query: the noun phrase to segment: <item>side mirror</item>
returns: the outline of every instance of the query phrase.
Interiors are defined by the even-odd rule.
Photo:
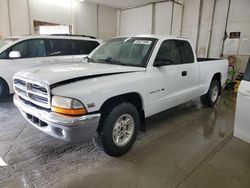
[[[9,54],[9,58],[15,59],[16,58],[20,58],[21,57],[21,53],[18,51],[11,51]]]
[[[158,67],[170,65],[174,64],[173,60],[169,59],[170,58],[161,57],[157,57],[154,63],[154,67]]]
[[[89,60],[88,55],[83,55],[83,60],[82,58],[81,62],[88,62],[88,58]]]
[[[86,55],[83,59],[84,62],[90,62],[91,59],[90,59],[88,55]]]

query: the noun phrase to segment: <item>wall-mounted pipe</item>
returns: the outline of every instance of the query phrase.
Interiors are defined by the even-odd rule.
[[[213,33],[213,29],[214,23],[215,12],[217,1],[218,0],[214,0],[213,8],[212,17],[210,28],[209,35],[208,45],[206,57],[209,58],[210,50],[211,46],[211,42]]]
[[[153,3],[152,6],[152,14],[151,27],[151,34],[155,34],[155,3]]]
[[[170,31],[170,35],[172,35],[173,25],[174,9],[174,7],[175,1],[173,0],[172,3],[172,9],[171,22]]]
[[[99,38],[99,4],[97,4],[97,38]]]
[[[196,49],[196,54],[198,54],[198,47],[200,35],[200,30],[201,20],[203,5],[203,0],[200,0],[199,11],[198,23],[197,28],[196,43],[196,47],[195,45]]]
[[[71,0],[71,8],[70,6],[71,10],[70,14],[71,16],[71,27],[70,34],[75,34],[74,31],[74,17],[73,13],[74,15],[73,10],[73,0]]]
[[[10,36],[12,36],[12,29],[11,18],[10,7],[9,0],[7,0],[8,16],[9,24],[9,28]]]
[[[118,16],[117,21],[117,36],[120,36],[121,32],[121,9],[119,9],[117,15]]]
[[[27,6],[28,12],[27,10],[28,15],[29,29],[29,35],[33,34],[32,33],[32,30],[31,27],[32,29],[31,25],[31,21],[30,8],[30,4],[29,0],[27,0]]]
[[[229,0],[229,2],[228,7],[226,20],[224,33],[226,33],[227,32],[227,28],[228,24],[229,16],[231,5],[231,0]],[[221,51],[221,56],[223,56],[223,54],[225,42],[224,37],[223,40]]]
[[[183,23],[184,13],[185,1],[184,4],[182,6],[182,10],[181,15],[182,13],[181,18],[180,34],[180,37],[182,37],[182,33]]]

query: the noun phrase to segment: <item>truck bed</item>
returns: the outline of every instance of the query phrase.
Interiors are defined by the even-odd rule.
[[[200,84],[202,89],[204,93],[207,93],[209,86],[211,82],[211,78],[217,73],[221,74],[220,75],[220,79],[221,85],[222,87],[226,81],[227,77],[228,65],[228,60],[226,59],[214,59],[202,58],[198,58],[196,59],[200,61],[198,62],[202,62],[199,67],[200,67]]]
[[[222,60],[218,58],[197,58],[197,62],[211,61],[216,60]]]

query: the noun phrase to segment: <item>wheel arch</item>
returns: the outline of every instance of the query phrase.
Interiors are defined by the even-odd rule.
[[[100,109],[101,114],[102,114],[100,122],[101,121],[102,121],[105,116],[112,108],[113,107],[123,102],[128,102],[132,104],[137,108],[140,118],[140,129],[141,131],[145,131],[145,117],[144,106],[144,102],[142,97],[139,93],[135,92],[131,92],[129,93],[122,94],[120,95],[114,96],[106,100],[102,105]],[[97,130],[100,130],[101,127],[99,126]]]
[[[216,73],[215,73],[212,79],[212,81],[214,80],[218,80],[221,84],[221,74],[222,73],[218,72]]]
[[[215,76],[213,76],[211,81],[210,84],[215,80],[219,81],[220,87],[219,94],[221,94],[221,80],[222,76],[220,72],[218,72],[213,75]]]

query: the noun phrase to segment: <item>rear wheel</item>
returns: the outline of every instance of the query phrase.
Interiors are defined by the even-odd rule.
[[[120,104],[119,104],[112,109],[103,119],[100,126],[101,126],[99,144],[108,155],[113,156],[120,156],[124,154],[130,150],[136,139],[138,133],[139,125],[139,117],[138,112],[135,106],[129,103],[125,102]]]
[[[213,107],[216,103],[218,99],[220,94],[220,90],[221,88],[220,84],[218,80],[213,80],[208,91],[206,95],[201,96],[201,101],[203,105],[207,105],[211,107]]]
[[[9,89],[8,85],[4,80],[0,79],[0,99],[7,97],[9,94]]]

